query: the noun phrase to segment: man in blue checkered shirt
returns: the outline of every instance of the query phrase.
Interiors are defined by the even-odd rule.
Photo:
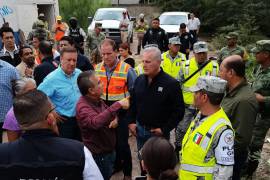
[[[2,143],[2,137],[3,131],[2,129],[3,123],[5,116],[10,108],[12,107],[12,97],[13,99],[12,87],[11,82],[14,80],[19,79],[19,74],[15,67],[4,61],[0,59],[0,143]]]

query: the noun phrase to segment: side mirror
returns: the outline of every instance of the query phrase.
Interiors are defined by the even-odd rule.
[[[93,17],[88,17],[88,21],[90,25],[93,19]]]
[[[136,21],[136,17],[130,17],[131,22],[132,21]]]

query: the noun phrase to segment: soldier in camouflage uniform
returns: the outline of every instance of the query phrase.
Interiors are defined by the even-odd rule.
[[[37,23],[36,21],[36,29],[32,29],[34,30],[30,32],[28,36],[27,41],[30,44],[32,44],[33,38],[35,36],[40,37],[48,41],[53,41],[53,39],[51,33],[47,30],[45,29],[45,25],[42,21],[38,21]]]
[[[97,51],[100,49],[98,48],[101,43],[106,37],[104,33],[100,31],[102,30],[102,25],[101,23],[97,23],[96,22],[94,31],[89,32],[87,38],[86,43],[90,58],[91,57],[95,55],[92,55],[92,53],[99,54],[95,51]],[[100,63],[98,62],[92,62],[95,64]]]
[[[270,69],[270,40],[261,40],[256,43],[256,47],[252,50],[256,55],[256,61],[260,66],[256,74],[255,73],[256,78],[252,85],[252,89],[254,90],[256,97],[260,107],[259,114],[256,121],[250,146],[248,163],[246,172],[248,176],[252,176],[258,166],[261,153],[265,138],[270,126]]]
[[[239,36],[238,33],[234,32],[230,32],[225,38],[227,39],[227,46],[222,48],[219,53],[218,58],[218,62],[220,65],[222,61],[227,57],[231,55],[240,55],[243,59],[245,62],[248,58],[248,55],[245,49],[237,44],[238,36]]]

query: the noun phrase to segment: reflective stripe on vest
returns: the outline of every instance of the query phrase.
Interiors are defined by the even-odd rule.
[[[180,168],[183,170],[189,171],[202,174],[209,173],[207,174],[212,174],[214,172],[214,168],[212,167],[205,167],[193,165],[187,164],[181,164]]]
[[[200,146],[204,149],[206,150],[208,146],[212,136],[216,129],[216,128],[222,124],[226,124],[229,125],[229,123],[224,119],[219,119],[216,123],[212,125],[212,126],[207,133],[205,138],[203,140]]]
[[[108,76],[107,78],[106,70],[104,66],[103,62],[100,63],[96,65],[96,72],[97,76],[99,76],[101,81],[103,82],[103,90],[104,94],[101,97],[102,99],[110,101],[115,101],[120,100],[124,98],[129,96],[129,93],[127,89],[127,74],[130,67],[130,66],[122,61],[119,61],[114,70],[109,80]]]

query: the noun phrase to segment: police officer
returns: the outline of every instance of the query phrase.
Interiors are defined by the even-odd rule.
[[[72,37],[75,42],[76,47],[82,55],[83,53],[84,55],[84,41],[86,38],[86,34],[83,29],[78,26],[78,21],[76,17],[71,17],[69,20],[69,24],[70,26],[68,30],[66,31],[66,35]]]
[[[255,172],[257,167],[258,167],[260,156],[264,142],[265,137],[269,129],[270,125],[270,110],[269,112],[270,106],[270,40],[261,40],[256,42],[256,47],[252,50],[256,55],[256,61],[260,66],[255,76],[255,80],[252,85],[252,88],[255,93],[257,100],[259,104],[259,115],[257,118],[253,131],[253,135],[250,146],[249,158],[247,171],[247,175],[250,176]]]
[[[234,151],[233,147],[234,143],[234,132],[230,121],[220,105],[224,95],[227,81],[221,79],[213,76],[203,76],[198,79],[196,86],[191,87],[190,90],[195,93],[194,96],[194,104],[200,111],[190,125],[184,137],[181,152],[181,164],[179,172],[179,176],[181,180],[188,180],[203,179],[207,180],[218,179],[229,179],[232,177],[234,160]]]
[[[159,48],[161,52],[166,52],[164,51],[168,50],[168,37],[166,31],[164,29],[160,28],[160,22],[159,18],[154,18],[152,21],[152,26],[146,32],[143,39],[142,46],[145,47],[145,45],[150,44],[154,44],[158,45],[158,49]]]
[[[240,55],[243,59],[245,62],[248,58],[248,55],[245,49],[237,44],[238,39],[239,35],[237,32],[229,32],[227,36],[224,37],[227,39],[227,46],[222,48],[219,53],[218,58],[218,62],[220,65],[222,61],[227,57],[231,55]]]
[[[182,53],[186,55],[186,59],[189,59],[189,55],[191,48],[192,50],[192,46],[195,42],[195,39],[193,35],[189,32],[187,32],[186,25],[185,23],[181,23],[180,25],[179,32],[179,36],[181,44],[180,51]]]
[[[217,76],[218,74],[219,69],[218,65],[216,61],[207,61],[207,56],[208,48],[206,42],[200,41],[194,44],[194,53],[195,57],[191,58],[191,59],[184,62],[181,67],[179,74],[180,82],[182,84],[184,103],[185,101],[185,114],[183,119],[178,125],[176,129],[176,152],[178,152],[181,148],[182,144],[182,140],[190,123],[194,116],[196,112],[196,110],[194,106],[193,105],[193,94],[189,89],[190,87],[195,85],[196,84],[199,77],[204,75],[208,75]]]
[[[186,58],[184,54],[180,53],[179,51],[181,44],[179,37],[174,37],[169,39],[169,50],[163,53],[162,56],[163,62],[162,60],[161,66],[165,72],[175,78],[177,78],[179,77],[179,73],[181,66],[182,63],[185,62]]]

